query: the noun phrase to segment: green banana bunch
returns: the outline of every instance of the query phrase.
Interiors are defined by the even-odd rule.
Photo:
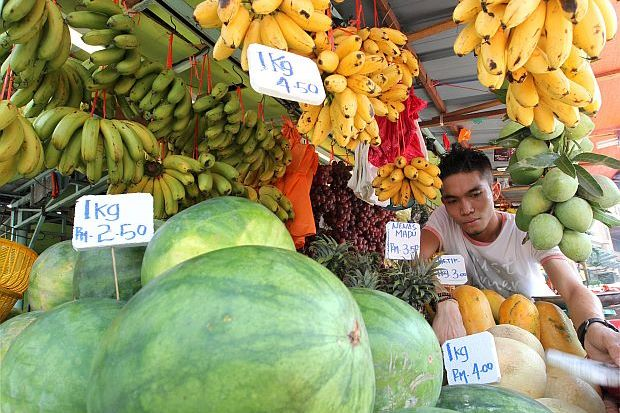
[[[42,171],[44,164],[44,153],[43,146],[39,137],[29,121],[27,120],[18,112],[17,107],[7,100],[2,100],[0,103],[0,187],[17,179],[24,178],[32,178]]]
[[[284,222],[288,221],[290,219],[294,219],[295,215],[293,209],[292,203],[290,201],[277,187],[269,185],[263,185],[258,190],[258,202],[273,212]]]
[[[82,0],[83,10],[73,12],[68,14],[66,19],[69,25],[75,28],[84,28],[89,30],[81,36],[84,43],[94,46],[102,46],[106,47],[91,54],[90,61],[98,68],[92,73],[92,77],[88,85],[89,90],[112,90],[121,77],[134,75],[140,68],[142,64],[142,60],[139,50],[139,40],[133,33],[134,23],[131,17],[123,12],[121,8],[111,0]]]

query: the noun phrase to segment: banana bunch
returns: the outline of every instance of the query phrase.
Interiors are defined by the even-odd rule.
[[[113,90],[120,107],[127,119],[145,118],[151,122],[146,127],[159,139],[166,137],[173,139],[182,136],[189,129],[193,130],[193,124],[194,114],[192,108],[192,99],[188,89],[182,78],[178,77],[172,69],[164,69],[161,64],[143,60],[135,72],[130,75],[119,77],[114,85]]]
[[[90,55],[90,61],[98,68],[93,72],[89,86],[90,90],[112,89],[120,77],[132,75],[140,68],[142,63],[139,48],[139,40],[133,33],[134,23],[131,17],[123,12],[122,8],[112,0],[82,0],[83,10],[75,11],[67,15],[66,20],[70,27],[89,30],[81,36],[84,43],[93,46],[104,46],[105,49],[96,51]]]
[[[252,192],[247,198],[258,202],[276,214],[281,221],[285,222],[296,217],[295,216],[292,203],[290,201],[277,187],[269,185],[259,187],[258,191],[251,187],[247,187],[248,192]]]
[[[29,121],[20,114],[16,106],[7,100],[2,100],[0,103],[0,187],[10,182],[20,178],[31,178],[37,175],[43,169],[44,163],[44,156],[42,143]]]
[[[500,89],[508,79],[508,87],[506,100],[507,114],[513,120],[527,126],[534,122],[544,133],[552,133],[556,118],[570,128],[576,126],[579,121],[579,110],[593,116],[600,109],[601,101],[600,91],[589,61],[599,57],[606,42],[616,36],[618,20],[610,0],[551,0],[547,1],[531,0],[463,0],[455,8],[453,16],[454,22],[466,24],[454,43],[454,52],[461,57],[473,51],[477,57],[478,78],[483,85],[492,89]]]
[[[56,168],[62,175],[70,175],[76,170],[85,174],[90,182],[98,182],[106,169],[110,184],[139,182],[144,175],[144,167],[147,154],[153,157],[158,157],[160,153],[159,145],[154,135],[144,126],[137,122],[95,118],[87,113],[71,107],[56,107],[40,114],[33,122],[33,127],[43,142],[47,142],[45,150],[45,167]]]
[[[38,117],[43,111],[58,107],[69,107],[80,108],[83,103],[90,103],[91,93],[87,87],[90,76],[89,71],[75,59],[69,57],[60,69],[43,74],[34,82],[29,83],[19,80],[14,83],[17,88],[10,98],[12,103],[18,107],[24,107],[23,112],[25,117],[30,118]]]
[[[314,41],[308,32],[324,32],[330,29],[332,25],[332,19],[325,14],[325,10],[330,7],[330,0],[254,0],[247,2],[236,0],[221,2],[217,0],[205,0],[196,6],[194,13],[195,20],[204,28],[220,28],[221,32],[213,51],[213,57],[217,60],[223,60],[231,56],[235,50],[242,46],[241,63],[243,69],[248,71],[247,49],[250,44],[257,43],[288,51],[305,56],[311,56],[315,47]]]
[[[392,206],[397,206],[408,207],[410,203],[412,195],[416,202],[421,205],[426,205],[427,199],[432,200],[437,199],[437,191],[442,187],[442,182],[439,177],[440,171],[438,167],[430,163],[424,157],[418,157],[414,158],[408,163],[405,157],[399,155],[393,163],[389,163],[379,168],[377,177],[373,180],[372,185],[380,202],[390,200]]]
[[[203,171],[204,167],[198,160],[182,155],[169,154],[161,161],[146,161],[144,168],[145,173],[137,181],[112,183],[108,188],[108,194],[133,193],[139,192],[152,194],[153,198],[154,218],[163,219],[177,213],[181,207],[191,206],[200,196],[195,175]]]

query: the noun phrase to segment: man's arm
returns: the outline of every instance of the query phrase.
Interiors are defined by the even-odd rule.
[[[604,318],[601,304],[597,297],[583,285],[577,273],[566,260],[552,259],[544,263],[543,266],[551,281],[566,303],[572,320],[577,329],[588,318]],[[585,350],[591,358],[601,361],[612,362],[620,367],[620,334],[603,325],[597,323],[590,326],[585,338]]]
[[[463,323],[458,304],[454,299],[451,299],[438,303],[437,310],[432,326],[441,345],[447,340],[459,337],[465,336],[466,334]],[[420,256],[424,259],[429,259],[440,249],[440,241],[434,233],[428,230],[422,230],[421,235]],[[436,287],[437,292],[447,292],[446,288],[440,284]]]

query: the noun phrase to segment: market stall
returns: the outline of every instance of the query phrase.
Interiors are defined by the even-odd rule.
[[[444,211],[442,160],[461,150],[477,149],[489,156],[495,209],[513,217],[521,237],[533,255],[555,251],[578,269],[585,285],[601,297],[610,330],[620,317],[620,275],[612,239],[620,201],[617,96],[608,90],[618,70],[617,5],[609,0],[410,2],[379,0],[8,0],[0,1],[0,220],[0,410],[8,412],[439,412],[508,412],[601,413],[617,410],[620,368],[591,363],[584,339],[589,324],[576,325],[547,273],[546,295],[531,295],[515,288],[484,288],[471,273],[471,257],[445,250],[445,244],[425,257],[421,233],[433,211]],[[440,342],[432,326],[444,301],[453,302],[464,327],[462,336]]]

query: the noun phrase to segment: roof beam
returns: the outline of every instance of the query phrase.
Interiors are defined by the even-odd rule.
[[[450,18],[420,30],[407,34],[408,41],[413,42],[438,34],[456,27],[457,26],[454,22],[452,18]]]
[[[446,114],[442,117],[435,117],[427,121],[422,121],[419,125],[421,128],[426,127],[430,127],[452,125],[467,120],[478,118],[486,118],[493,117],[502,116],[506,113],[506,109],[502,108],[483,112],[468,113],[455,115],[451,113]]]
[[[455,116],[475,112],[482,110],[491,108],[496,106],[503,105],[499,100],[495,99],[488,101],[484,102],[474,105],[470,106],[451,112],[446,115]]]

